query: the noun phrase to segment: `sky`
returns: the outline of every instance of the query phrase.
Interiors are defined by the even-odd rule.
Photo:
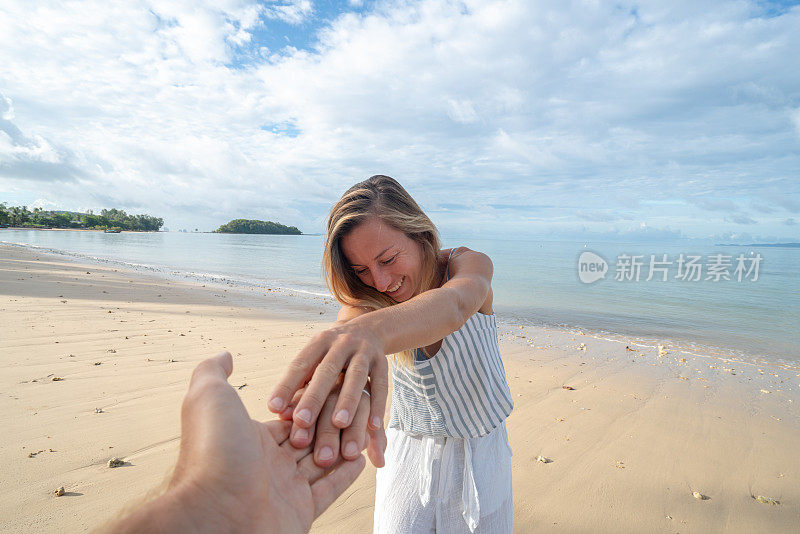
[[[799,2],[738,1],[475,1],[191,0],[96,2],[5,0],[0,9],[0,203],[79,211],[113,207],[163,217],[167,228],[211,230],[234,218],[273,220],[312,233],[324,232],[328,209],[349,186],[374,174],[386,174],[400,181],[446,235],[576,237],[631,236],[800,241],[800,7]]]

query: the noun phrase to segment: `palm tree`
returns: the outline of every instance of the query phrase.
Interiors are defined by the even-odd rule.
[[[28,214],[27,210],[25,206],[20,207],[18,206],[14,206],[10,208],[11,214],[10,221],[11,219],[11,225],[16,226],[21,226],[28,218]]]

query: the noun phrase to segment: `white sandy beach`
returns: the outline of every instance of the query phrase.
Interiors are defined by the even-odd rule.
[[[179,408],[193,366],[224,348],[235,356],[231,380],[254,418],[271,418],[265,400],[284,367],[311,335],[335,319],[335,308],[320,301],[252,292],[248,294],[166,280],[104,266],[81,264],[16,247],[0,245],[0,424],[3,430],[0,440],[0,532],[87,531],[113,516],[122,506],[161,483],[175,459],[179,437]],[[507,423],[514,453],[515,532],[797,532],[800,520],[800,370],[787,365],[757,365],[683,353],[670,347],[662,357],[656,349],[553,329],[505,327],[500,339],[504,362],[516,406]],[[371,533],[375,470],[368,465],[358,481],[317,521],[312,532]],[[128,463],[114,470],[105,465],[113,455]],[[774,505],[757,502],[759,494],[780,502]],[[51,493],[60,485],[68,492],[60,498]]]

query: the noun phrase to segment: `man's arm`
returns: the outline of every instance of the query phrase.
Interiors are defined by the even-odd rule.
[[[181,410],[181,441],[178,461],[165,492],[114,520],[103,528],[101,532],[229,532],[233,531],[291,533],[308,531],[312,523],[357,477],[365,465],[364,457],[360,455],[352,461],[338,461],[327,469],[316,466],[311,455],[311,446],[298,450],[288,442],[291,421],[258,422],[250,418],[237,393],[226,381],[232,370],[232,356],[226,352],[197,365]]]

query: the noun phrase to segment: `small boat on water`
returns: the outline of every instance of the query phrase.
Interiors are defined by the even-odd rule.
[[[104,231],[104,233],[121,233],[121,228],[117,227],[113,227],[111,228],[106,228]]]

